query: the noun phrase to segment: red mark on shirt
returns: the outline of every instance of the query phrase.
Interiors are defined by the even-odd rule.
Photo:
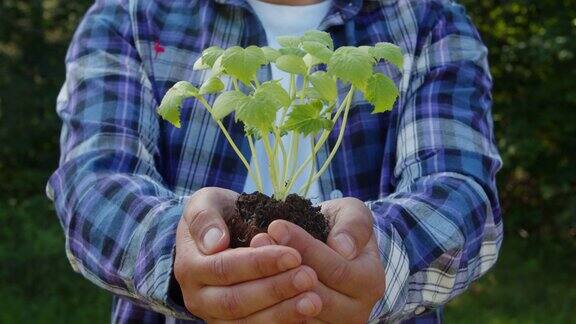
[[[155,57],[156,58],[158,58],[159,55],[165,52],[165,48],[160,44],[159,40],[157,40],[154,45]]]

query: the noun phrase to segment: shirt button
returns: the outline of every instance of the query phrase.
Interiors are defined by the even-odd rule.
[[[336,189],[337,190],[333,190],[330,194],[330,199],[338,199],[343,197],[343,193],[340,190]]]
[[[415,310],[415,314],[418,315],[419,315],[425,312],[426,310],[427,309],[423,306],[418,306]]]

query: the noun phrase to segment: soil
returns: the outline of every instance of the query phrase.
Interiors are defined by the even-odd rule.
[[[285,201],[280,201],[259,192],[255,192],[250,194],[242,193],[238,198],[236,202],[236,211],[232,217],[227,220],[227,224],[230,231],[231,237],[230,247],[232,248],[249,246],[252,238],[259,233],[266,232],[269,224],[273,221],[279,219],[285,220],[293,223],[301,227],[317,239],[326,242],[329,231],[329,223],[320,211],[320,207],[313,206],[310,200],[294,194],[289,195]]]

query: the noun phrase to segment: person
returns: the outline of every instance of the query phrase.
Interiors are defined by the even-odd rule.
[[[60,164],[47,184],[47,194],[53,201],[65,234],[67,255],[74,270],[115,295],[111,318],[113,322],[170,323],[184,321],[219,323],[280,323],[441,322],[443,306],[491,268],[496,261],[502,238],[502,225],[495,176],[502,164],[495,145],[491,112],[491,78],[486,57],[488,52],[462,6],[450,0],[327,0],[321,3],[309,0],[201,0],[96,0],[78,27],[66,57],[67,77],[57,101],[57,111],[63,122]],[[400,96],[392,112],[372,115],[369,103],[355,96],[344,140],[329,169],[315,185],[315,193],[332,224],[327,244],[314,239],[296,225],[276,220],[246,248],[228,249],[230,236],[224,220],[232,211],[238,193],[250,187],[245,169],[208,114],[195,100],[186,101],[181,111],[182,127],[178,130],[159,118],[155,111],[167,89],[182,79],[199,85],[207,75],[191,69],[202,50],[208,46],[265,45],[280,33],[298,34],[308,27],[330,32],[336,47],[370,45],[384,41],[399,45],[405,54],[402,70],[382,61],[376,68],[391,76],[399,86]],[[242,126],[229,117],[223,122],[244,154],[249,152]],[[260,80],[279,76],[270,69],[260,69]]]

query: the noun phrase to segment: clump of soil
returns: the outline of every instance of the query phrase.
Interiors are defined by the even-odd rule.
[[[320,207],[313,206],[310,200],[294,194],[289,195],[285,201],[277,200],[259,192],[255,192],[251,194],[242,193],[236,201],[236,211],[232,217],[227,220],[227,224],[231,234],[230,247],[232,248],[249,246],[251,239],[258,233],[266,232],[269,224],[273,221],[279,219],[285,220],[293,223],[301,227],[317,239],[326,242],[329,231],[329,223],[320,211]]]

